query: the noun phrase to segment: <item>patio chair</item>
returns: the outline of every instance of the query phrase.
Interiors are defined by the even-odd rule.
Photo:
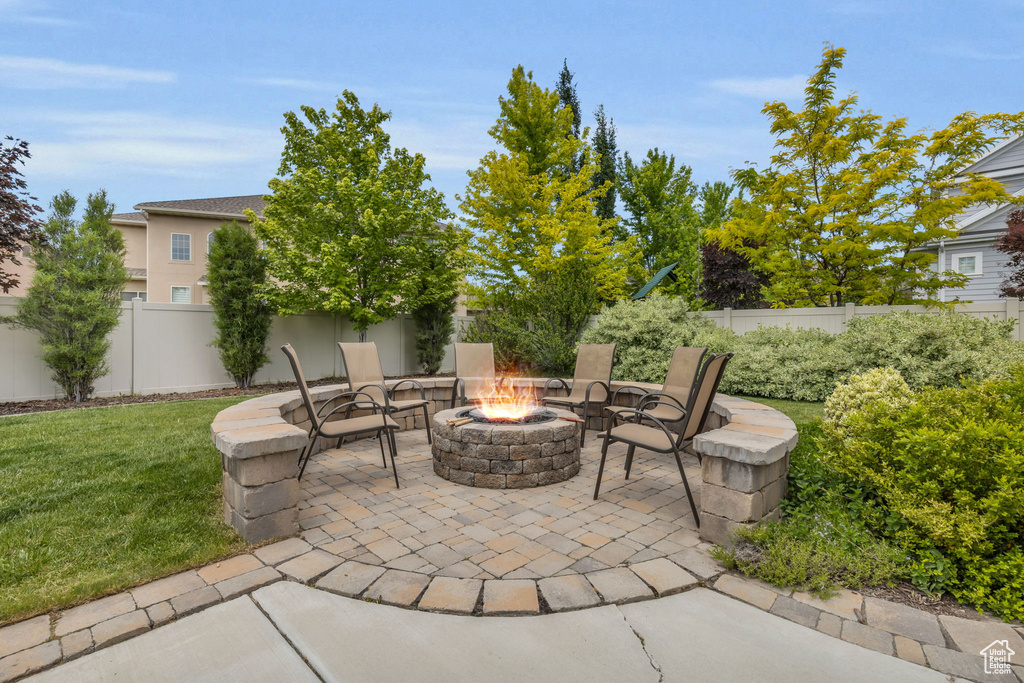
[[[496,381],[493,345],[489,343],[454,343],[456,380],[452,388],[452,408],[486,398],[493,389]]]
[[[321,437],[336,439],[374,432],[379,439],[384,468],[387,469],[387,461],[384,450],[384,441],[387,437],[396,488],[400,486],[395,463],[396,451],[394,432],[400,426],[387,415],[388,398],[385,394],[383,404],[379,403],[367,392],[348,390],[332,396],[317,411],[312,399],[297,356],[290,344],[285,344],[281,348],[289,360],[310,421],[309,441],[300,454],[298,479],[301,479],[317,439]],[[352,409],[371,410],[373,414],[356,417],[350,417]],[[344,397],[352,399],[336,405],[325,414],[321,415],[326,408]],[[345,416],[339,420],[329,419],[344,408]]]
[[[695,521],[699,529],[700,520],[679,454],[702,431],[727,362],[733,354],[727,353],[710,356],[700,372],[695,390],[691,392],[685,409],[685,418],[677,426],[677,432],[673,433],[662,420],[651,413],[650,406],[665,405],[676,406],[672,403],[655,400],[648,401],[644,410],[626,409],[618,411],[611,415],[606,431],[598,436],[604,440],[594,493],[594,500],[598,498],[609,443],[620,442],[628,445],[625,467],[625,477],[628,481],[635,450],[639,447],[659,453],[673,453]]]
[[[398,413],[422,409],[428,443],[432,443],[428,405],[423,385],[419,381],[412,379],[405,379],[387,388],[375,342],[350,343],[338,342],[350,389],[365,392],[387,407],[387,415],[392,416]],[[419,389],[420,399],[394,400],[395,390],[405,384],[411,384]]]
[[[661,391],[643,393],[638,399],[634,408],[642,411],[650,401],[664,399],[663,403],[653,406],[647,413],[667,423],[676,423],[686,418],[685,408],[695,385],[708,348],[680,347],[675,348]],[[630,409],[629,407],[616,405],[618,396],[623,391],[643,389],[635,385],[624,385],[618,387],[612,395],[610,405],[603,409],[607,417],[606,427],[615,413]]]
[[[581,344],[578,350],[575,370],[571,388],[563,379],[557,378],[548,379],[545,383],[543,400],[545,404],[563,406],[575,412],[577,408],[582,408],[583,423],[581,432],[580,445],[584,444],[590,408],[593,405],[608,405],[611,398],[610,383],[616,344]],[[546,395],[552,384],[560,383],[569,395],[561,397],[550,397]]]

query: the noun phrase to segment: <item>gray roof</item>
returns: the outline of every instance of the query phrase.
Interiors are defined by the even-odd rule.
[[[244,210],[251,209],[261,216],[265,203],[262,195],[248,195],[243,196],[149,202],[137,204],[133,208],[151,213],[157,213],[209,215],[219,217],[231,217],[244,218]]]
[[[145,215],[141,212],[133,212],[129,213],[116,213],[111,216],[111,222],[116,223],[140,223],[145,224],[147,221]]]

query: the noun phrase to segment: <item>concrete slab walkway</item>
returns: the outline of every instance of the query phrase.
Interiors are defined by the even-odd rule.
[[[32,681],[180,680],[201,681],[497,681],[704,681],[765,680],[796,681],[949,681],[947,675],[841,641],[703,588],[655,601],[533,617],[481,618],[424,613],[349,599],[291,582],[281,582],[35,676]]]

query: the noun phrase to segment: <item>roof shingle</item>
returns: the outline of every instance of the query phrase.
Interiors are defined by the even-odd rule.
[[[137,204],[132,208],[153,213],[198,213],[209,214],[224,217],[244,217],[244,210],[251,209],[261,216],[265,203],[262,195],[249,195],[243,196],[149,202]]]

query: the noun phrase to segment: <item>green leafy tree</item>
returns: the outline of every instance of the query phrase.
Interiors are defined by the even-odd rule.
[[[563,60],[563,66],[560,72],[556,88],[562,106],[569,109],[572,113],[572,123],[567,134],[578,140],[581,139],[582,127],[582,120],[581,109],[573,74],[567,66],[567,60]],[[567,173],[578,173],[582,167],[583,159],[581,153],[573,154]]]
[[[616,218],[617,173],[618,154],[614,121],[606,116],[603,105],[599,105],[595,113],[595,130],[592,140],[595,153],[599,156],[598,170],[594,177],[593,185],[596,190],[610,183],[610,187],[601,197],[596,200],[596,213],[602,220],[611,221]],[[617,234],[618,239],[624,238],[625,234]]]
[[[214,231],[209,253],[207,277],[210,302],[214,311],[217,335],[212,344],[218,349],[222,365],[240,388],[249,388],[256,372],[269,361],[266,348],[271,326],[271,309],[263,293],[267,277],[266,259],[260,252],[258,240],[248,228],[232,221]]]
[[[626,152],[620,168],[620,193],[627,215],[623,222],[637,238],[642,255],[642,263],[649,277],[665,266],[675,262],[680,264],[675,272],[678,278],[675,284],[667,287],[669,291],[686,296],[691,301],[695,298],[699,279],[699,216],[696,204],[698,190],[692,179],[692,170],[684,164],[677,165],[674,157],[656,149],[648,150],[646,157],[637,165]]]
[[[285,146],[277,176],[268,183],[271,190],[261,219],[252,212],[247,214],[259,238],[265,240],[271,285],[266,288],[269,299],[281,314],[290,315],[315,310],[348,317],[363,342],[367,328],[427,303],[418,273],[429,269],[430,255],[436,251],[450,252],[461,238],[459,232],[440,222],[452,218],[441,193],[429,187],[424,156],[391,146],[390,136],[381,128],[391,116],[376,105],[365,111],[354,94],[345,90],[332,113],[302,106],[305,122],[293,112],[285,113]]]
[[[945,129],[909,134],[905,117],[886,121],[869,111],[857,111],[858,99],[854,93],[837,100],[834,77],[842,66],[845,49],[826,46],[818,71],[808,80],[802,110],[793,111],[784,102],[767,103],[762,112],[770,119],[776,150],[764,172],[751,166],[733,173],[756,211],[728,220],[715,235],[720,244],[741,254],[771,278],[767,294],[774,306],[838,306],[849,302],[873,304],[937,303],[936,294],[941,288],[962,286],[966,278],[955,273],[934,271],[935,256],[919,248],[957,235],[956,218],[965,208],[978,204],[1020,202],[997,180],[974,174],[959,174],[997,142],[1024,129],[1024,113],[979,115],[971,111],[956,115]]]
[[[509,305],[523,292],[528,292],[549,273],[582,264],[599,299],[613,300],[627,294],[627,276],[635,261],[633,241],[613,242],[610,221],[603,220],[595,213],[595,203],[610,187],[593,188],[593,180],[598,168],[593,152],[584,139],[571,136],[572,111],[561,106],[558,94],[539,87],[521,66],[516,68],[508,85],[509,96],[500,98],[501,116],[489,133],[504,150],[488,152],[478,168],[469,172],[469,183],[460,204],[468,225],[475,233],[470,253],[471,282],[469,291],[481,308],[501,308]],[[569,175],[564,171],[575,154],[582,154],[583,164],[579,173]]]
[[[43,239],[33,244],[32,258],[35,263],[35,272],[26,296],[21,299],[12,323],[39,333],[43,360],[53,373],[52,377],[68,398],[81,403],[93,393],[95,381],[110,371],[105,357],[110,345],[109,334],[117,326],[120,315],[120,293],[129,277],[124,262],[126,250],[122,234],[109,223],[115,207],[108,202],[104,190],[88,195],[83,220],[79,224],[74,218],[77,201],[68,191],[61,192],[51,202],[51,215],[41,229]]]

